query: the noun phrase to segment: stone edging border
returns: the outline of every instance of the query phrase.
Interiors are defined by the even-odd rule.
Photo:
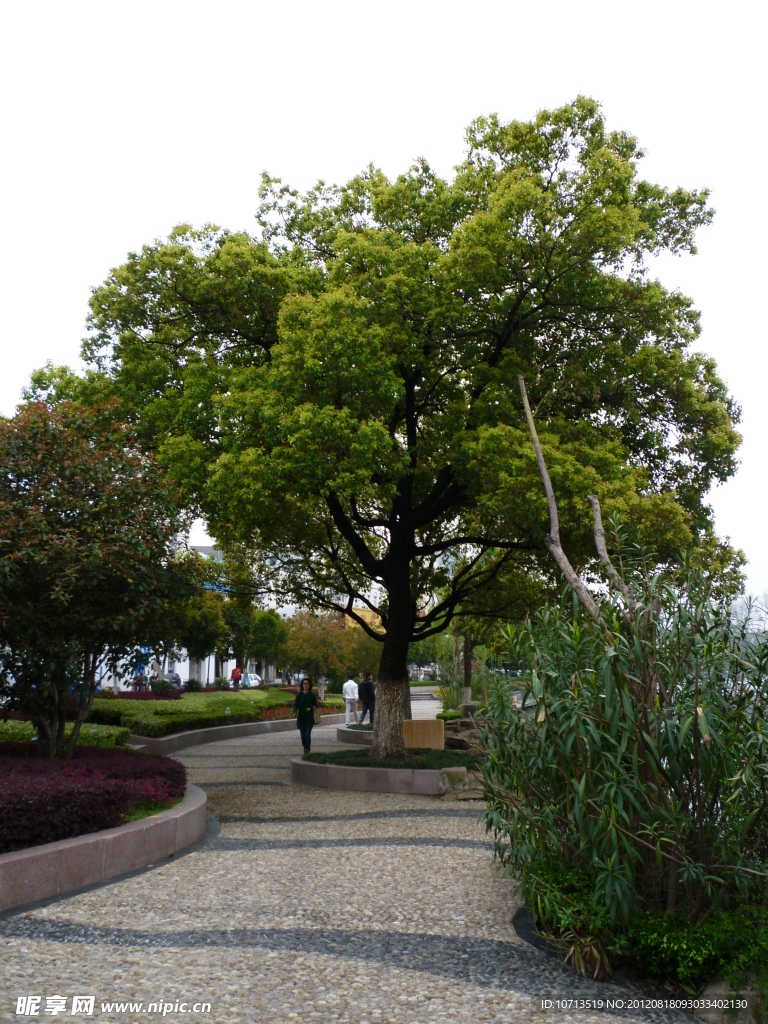
[[[0,855],[0,912],[80,889],[141,868],[170,856],[195,842],[207,831],[207,796],[204,790],[188,784],[183,801],[166,811],[119,827]]]
[[[354,744],[362,746],[371,745],[373,734],[372,730],[356,730],[343,726],[339,726],[336,731],[336,739],[341,742],[349,744]]]
[[[291,761],[291,779],[293,783],[334,790],[428,795],[440,796],[440,770],[416,769],[363,768],[316,763],[293,757]]]
[[[183,748],[240,737],[296,730],[295,718],[266,721],[241,723],[225,726],[216,726],[176,733],[163,737],[145,737],[138,735],[131,735],[128,741],[131,745],[141,747],[149,754],[167,755]],[[337,725],[346,720],[344,712],[337,714],[322,715],[322,725]]]

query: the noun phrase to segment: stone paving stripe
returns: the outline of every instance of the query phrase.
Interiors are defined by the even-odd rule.
[[[366,847],[433,847],[493,851],[492,841],[430,837],[394,837],[388,838],[364,837],[348,839],[274,840],[261,840],[242,838],[223,838],[219,837],[211,842],[206,849],[213,851],[258,850],[287,850]]]
[[[217,820],[221,823],[234,823],[238,822],[262,824],[277,823],[321,823],[331,821],[358,821],[392,819],[421,819],[428,818],[443,819],[447,817],[480,819],[484,816],[474,809],[458,808],[442,805],[435,809],[421,809],[363,812],[351,814],[283,817],[231,816],[220,815]]]
[[[270,929],[150,930],[111,928],[78,925],[68,922],[39,921],[34,924],[24,917],[11,921],[6,934],[63,944],[145,948],[180,949],[221,947],[229,949],[252,948],[337,956],[347,960],[382,962],[414,972],[448,978],[455,982],[486,986],[536,998],[545,995],[556,995],[560,984],[571,998],[595,998],[595,985],[563,965],[548,963],[550,978],[544,982],[540,976],[543,955],[530,947],[468,937],[372,930],[362,931],[331,929]],[[626,998],[632,992],[615,984],[605,983],[599,987],[602,998]],[[688,1015],[668,1014],[659,1020],[690,1019]],[[627,1010],[625,1016],[637,1019],[636,1012]]]

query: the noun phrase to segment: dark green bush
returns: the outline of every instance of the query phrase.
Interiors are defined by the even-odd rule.
[[[200,692],[202,688],[202,684],[199,680],[190,679],[185,683],[184,688],[186,692]]]
[[[221,677],[219,677],[214,679],[213,684],[214,689],[219,690],[227,690],[230,688],[229,681]]]
[[[153,694],[160,696],[168,696],[174,693],[176,689],[170,681],[162,679],[156,679],[151,684],[151,689]]]
[[[326,689],[326,692],[332,694],[341,694],[343,691],[343,683],[341,679],[333,679],[328,682]]]
[[[714,976],[724,976],[738,981],[752,971],[768,969],[768,914],[760,906],[744,906],[730,911],[716,910],[697,927],[692,927],[684,913],[669,914],[649,913],[633,921],[628,933],[629,951],[635,963],[643,972],[656,977],[673,979],[694,990]]]

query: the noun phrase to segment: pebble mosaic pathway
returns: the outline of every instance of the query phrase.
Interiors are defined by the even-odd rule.
[[[193,782],[207,789],[212,820],[207,837],[189,853],[108,885],[0,919],[0,1022],[34,1019],[16,1013],[18,996],[40,995],[39,1020],[55,1019],[45,1014],[46,996],[67,998],[67,1020],[255,1022],[259,1024],[509,1024],[513,1022],[611,1022],[693,1020],[687,1015],[540,1010],[540,998],[631,999],[632,991],[584,980],[518,938],[510,921],[520,904],[492,858],[479,802],[448,803],[435,798],[333,792],[286,785],[290,758],[300,752],[297,733],[232,740],[179,752]],[[71,1016],[72,996],[95,996],[94,1017]],[[313,749],[335,748],[335,727],[319,727],[313,733]],[[211,1002],[210,1014],[176,1012],[176,1005]],[[117,1001],[143,1003],[141,1012],[101,1007]],[[150,1002],[173,1005],[171,1011],[148,1013]]]

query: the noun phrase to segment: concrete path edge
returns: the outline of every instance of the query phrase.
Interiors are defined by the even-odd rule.
[[[298,784],[334,790],[426,795],[439,795],[440,770],[428,770],[351,767],[305,761],[301,758],[292,758],[291,763],[291,781]]]
[[[167,811],[118,827],[0,855],[0,912],[80,889],[149,865],[169,857],[195,842],[205,833],[207,825],[207,796],[204,790],[189,783],[182,801]]]
[[[267,721],[242,723],[224,726],[217,726],[177,733],[162,737],[146,737],[138,735],[129,736],[129,744],[142,748],[148,754],[167,755],[184,748],[241,737],[288,731],[297,729],[295,718]],[[322,715],[322,725],[337,725],[345,721],[345,713]]]

